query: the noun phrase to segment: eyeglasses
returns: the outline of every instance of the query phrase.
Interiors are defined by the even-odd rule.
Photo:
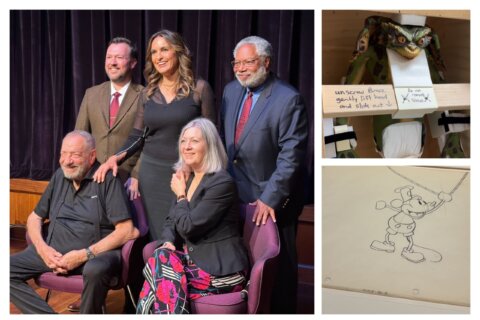
[[[233,68],[238,68],[243,65],[247,67],[251,67],[255,65],[256,61],[260,59],[258,58],[254,58],[256,59],[250,59],[241,61],[237,61],[235,60],[231,61],[231,64]]]

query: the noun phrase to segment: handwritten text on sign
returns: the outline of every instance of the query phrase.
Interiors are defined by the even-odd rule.
[[[348,86],[324,86],[323,110],[325,116],[336,116],[341,115],[345,116],[354,115],[369,115],[390,113],[385,111],[397,109],[395,95],[392,86],[388,85],[350,85]]]
[[[436,108],[436,101],[434,92],[432,87],[420,88],[394,88],[397,94],[397,98],[399,106],[399,108],[405,107],[426,108]]]
[[[393,118],[413,118],[422,117],[426,113],[431,113],[437,109],[437,103],[434,91],[432,87],[396,87],[395,92],[397,100],[399,110],[393,116]]]

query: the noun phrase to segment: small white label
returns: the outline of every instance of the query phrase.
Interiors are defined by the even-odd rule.
[[[392,117],[397,118],[409,118],[422,117],[424,114],[433,112],[437,110],[437,103],[434,91],[432,87],[416,87],[400,88],[398,87],[394,89],[397,101],[398,108],[398,112]]]
[[[334,134],[334,130],[333,119],[331,118],[323,118],[323,122],[324,136],[329,136]],[[328,158],[333,158],[337,155],[336,154],[335,144],[332,143],[330,144],[325,145],[325,157]]]
[[[336,148],[337,152],[339,152],[349,150],[351,149],[350,141],[348,140],[342,140],[336,142]],[[344,133],[348,131],[348,126],[346,125],[338,125],[340,126],[335,126],[334,129],[335,134]]]

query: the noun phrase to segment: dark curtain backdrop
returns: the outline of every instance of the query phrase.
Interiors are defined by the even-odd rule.
[[[238,11],[219,11],[199,10],[193,11],[155,10],[137,11],[133,10],[31,11],[12,10],[10,14],[10,112],[11,117],[10,138],[11,153],[10,174],[11,178],[26,178],[38,180],[48,180],[58,166],[59,153],[63,136],[74,128],[75,122],[84,93],[87,88],[107,80],[104,69],[104,59],[108,41],[115,36],[124,36],[136,43],[139,51],[139,64],[135,70],[134,80],[145,85],[142,73],[147,42],[151,35],[161,29],[170,29],[182,34],[193,55],[193,66],[195,75],[204,78],[211,84],[216,96],[217,109],[219,109],[224,85],[235,78],[230,64],[233,49],[238,41],[249,35],[258,35],[270,41],[274,49],[272,70],[282,79],[290,83],[299,90],[305,99],[308,110],[310,132],[306,175],[307,203],[313,203],[314,97],[314,11],[287,11],[279,10],[257,11],[246,10]]]

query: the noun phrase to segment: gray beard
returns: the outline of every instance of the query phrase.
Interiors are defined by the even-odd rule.
[[[66,171],[62,169],[63,172],[65,177],[66,178],[70,180],[81,180],[85,175],[87,171],[87,168],[85,167],[79,167],[76,172],[75,172],[71,174],[66,173]]]
[[[235,75],[240,84],[244,87],[249,88],[255,88],[259,86],[264,83],[268,76],[268,72],[264,66],[261,66],[252,77],[244,81],[240,80],[238,76],[236,75]]]

